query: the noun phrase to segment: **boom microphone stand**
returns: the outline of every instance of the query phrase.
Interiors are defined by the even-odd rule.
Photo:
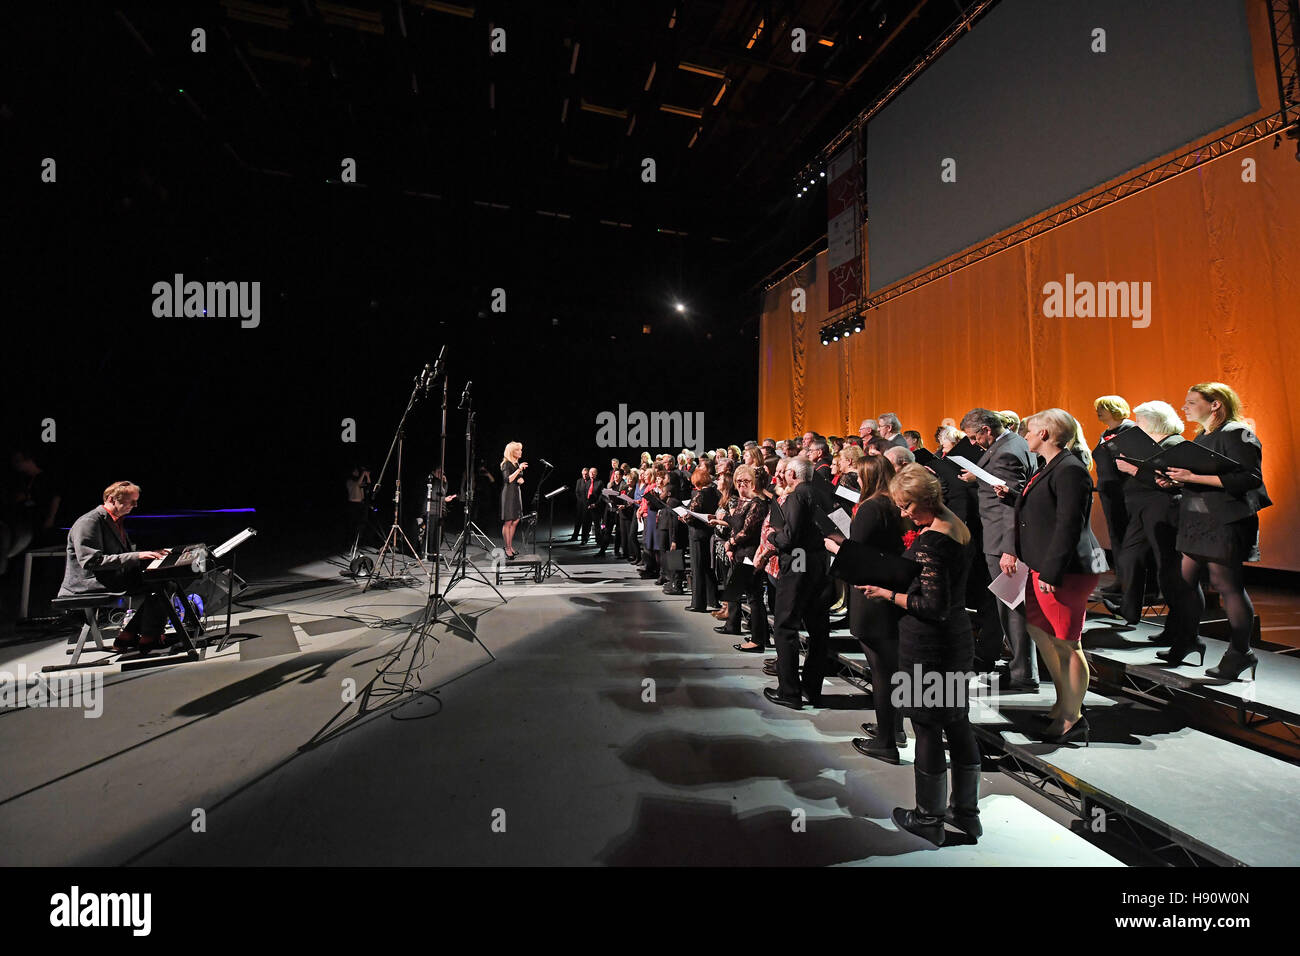
[[[393,523],[362,588],[362,592],[367,591],[381,567],[385,554],[388,554],[392,573],[389,578],[397,578],[397,557],[402,543],[424,573],[424,567],[419,557],[419,553],[400,526],[401,504],[401,471],[406,420],[422,392],[426,392],[436,376],[436,369],[432,375],[430,366],[426,364],[423,371],[416,376],[415,383],[389,449],[379,479],[372,488],[377,497],[396,449],[397,455],[397,468],[395,482]],[[410,567],[403,552],[403,574]]]
[[[441,560],[434,560],[433,573],[429,580],[429,590],[426,596],[426,605],[421,618],[413,630],[419,634],[417,645],[427,636],[428,629],[435,623],[445,623],[450,627],[450,623],[441,621],[444,611],[456,619],[467,632],[476,636],[473,626],[451,606],[446,596],[447,592],[441,589]],[[446,429],[448,400],[448,380],[444,374],[443,387],[439,460],[445,462],[446,450]],[[434,372],[435,379],[443,363],[442,357],[446,351],[445,345]],[[407,670],[407,679],[409,679],[411,667],[417,655],[413,654]],[[454,576],[447,589],[455,582]]]
[[[472,408],[471,390],[472,382],[467,382],[459,407],[466,412],[466,472],[465,489],[466,493],[465,510],[466,516],[465,525],[454,547],[450,580],[447,586],[447,593],[460,581],[471,578],[490,587],[505,604],[508,600],[475,564],[469,560],[466,551],[470,536],[476,531],[483,534],[472,521],[473,509],[476,491],[476,470],[474,466],[476,414]]]

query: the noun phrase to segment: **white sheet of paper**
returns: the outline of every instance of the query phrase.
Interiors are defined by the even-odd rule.
[[[1029,566],[1023,561],[1018,561],[1015,573],[1009,576],[1004,572],[987,587],[996,597],[1010,608],[1017,608],[1024,600],[1025,589],[1029,574]]]
[[[754,566],[754,562],[749,556],[743,559],[743,563],[750,566]]]
[[[684,506],[677,506],[672,509],[676,514],[680,516],[684,516],[688,514],[689,510]]]
[[[979,480],[992,485],[1006,485],[1004,480],[986,471],[964,457],[949,455],[948,459],[973,475]]]
[[[851,522],[849,515],[841,509],[837,509],[829,512],[829,517],[844,536],[849,538]]]
[[[860,495],[859,491],[850,489],[841,484],[836,486],[836,495],[849,501],[855,504],[859,501]]]
[[[688,513],[693,517],[699,520],[707,523],[711,518],[712,516],[706,513],[696,512],[692,511]]]

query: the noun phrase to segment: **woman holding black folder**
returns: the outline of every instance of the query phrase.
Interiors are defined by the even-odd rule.
[[[852,745],[859,753],[892,764],[900,763],[899,746],[906,744],[902,715],[892,704],[893,677],[898,670],[899,644],[898,625],[902,610],[887,601],[869,598],[857,586],[848,590],[848,617],[851,635],[862,645],[870,667],[875,723],[861,725],[868,738],[853,738]],[[855,471],[860,492],[859,503],[854,506],[848,541],[868,546],[890,555],[901,555],[903,551],[903,527],[898,508],[890,497],[889,486],[896,472],[889,458],[882,456],[862,457],[857,460]],[[842,564],[837,558],[833,571]]]
[[[964,598],[969,561],[965,553],[971,541],[969,529],[943,504],[941,484],[931,472],[917,464],[906,464],[890,482],[890,494],[901,515],[921,529],[903,556],[919,563],[919,573],[905,592],[869,585],[857,589],[868,598],[883,598],[903,611],[899,624],[899,668],[903,681],[895,689],[903,704],[902,713],[911,717],[916,734],[915,782],[916,804],[913,809],[895,808],[891,817],[897,825],[938,845],[943,844],[945,818],[974,838],[982,834],[979,813],[980,753],[970,722],[966,689],[973,662],[973,636]],[[948,806],[948,782],[944,742],[945,734],[953,772],[952,805]],[[937,694],[929,693],[936,685],[944,690]]]
[[[708,520],[695,517],[692,513],[711,515],[717,509],[720,497],[707,468],[702,466],[692,472],[691,481],[694,490],[688,508],[688,513],[678,519],[687,526],[691,566],[691,602],[686,606],[687,611],[707,613],[712,605],[717,605],[717,586],[708,557],[713,530]]]
[[[1173,407],[1161,400],[1140,404],[1133,412],[1139,430],[1147,440],[1144,449],[1130,458],[1121,451],[1115,456],[1115,468],[1126,476],[1122,490],[1128,522],[1121,543],[1114,550],[1118,575],[1123,591],[1121,615],[1131,626],[1141,620],[1149,559],[1153,560],[1161,592],[1170,608],[1162,635],[1152,639],[1172,643],[1170,655],[1159,655],[1176,664],[1181,662],[1183,647],[1195,637],[1195,626],[1188,633],[1178,620],[1176,599],[1182,589],[1181,556],[1176,547],[1180,495],[1177,488],[1160,486],[1151,458],[1162,450],[1182,442],[1183,421]],[[1120,436],[1114,445],[1127,447],[1128,436]],[[1134,445],[1142,444],[1134,437]]]
[[[1182,490],[1177,547],[1182,554],[1182,588],[1179,609],[1187,622],[1200,622],[1205,600],[1200,584],[1202,571],[1207,571],[1211,586],[1220,594],[1230,627],[1230,646],[1217,666],[1205,671],[1211,677],[1236,681],[1248,667],[1254,680],[1258,660],[1249,647],[1255,609],[1244,587],[1244,562],[1258,560],[1258,511],[1270,504],[1261,473],[1262,446],[1253,431],[1242,421],[1240,400],[1232,388],[1223,383],[1211,382],[1192,386],[1183,407],[1184,418],[1201,429],[1193,442],[1234,463],[1217,474],[1205,474],[1178,467],[1165,468],[1163,480]]]
[[[756,471],[751,465],[743,465],[735,471],[735,481],[740,503],[727,518],[713,518],[719,537],[725,541],[727,562],[734,567],[749,567],[749,572],[738,572],[745,585],[744,592],[737,590],[728,595],[728,615],[725,624],[714,629],[719,633],[738,635],[742,633],[741,599],[747,596],[750,604],[751,640],[732,645],[736,650],[748,653],[761,653],[768,644],[768,623],[764,597],[765,577],[757,567],[744,565],[745,558],[753,560],[759,545],[760,535],[768,514],[769,500],[756,492]]]

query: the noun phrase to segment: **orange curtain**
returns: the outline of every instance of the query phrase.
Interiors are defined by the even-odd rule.
[[[760,345],[759,437],[791,437],[811,428],[825,434],[856,434],[860,420],[893,410],[933,448],[933,431],[944,417],[958,418],[972,406],[1015,410],[1023,416],[1056,405],[1076,415],[1093,445],[1101,429],[1091,403],[1099,394],[1122,394],[1132,405],[1159,398],[1180,409],[1189,385],[1206,380],[1224,381],[1237,390],[1263,444],[1264,478],[1275,506],[1261,513],[1262,565],[1300,571],[1300,459],[1300,417],[1300,363],[1289,351],[1300,310],[1300,169],[1292,139],[1274,150],[1271,139],[1237,151],[919,288],[865,314],[863,332],[824,348],[818,338],[826,307],[825,253],[768,291],[764,299]],[[1150,326],[1136,329],[1127,318],[1045,318],[1043,285],[1063,281],[1069,272],[1079,281],[1151,282]],[[1262,104],[1277,101],[1266,24],[1263,3],[1250,5]],[[797,287],[807,290],[807,314],[792,312],[792,291]],[[1242,181],[1246,159],[1255,163],[1255,182]]]

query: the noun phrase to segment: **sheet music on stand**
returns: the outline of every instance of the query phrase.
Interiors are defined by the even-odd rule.
[[[569,490],[569,486],[565,485],[566,486],[561,486],[551,491],[546,493],[543,497],[548,500],[564,492]]]
[[[253,528],[246,528],[231,538],[224,542],[211,552],[215,558],[220,558],[258,533]]]

